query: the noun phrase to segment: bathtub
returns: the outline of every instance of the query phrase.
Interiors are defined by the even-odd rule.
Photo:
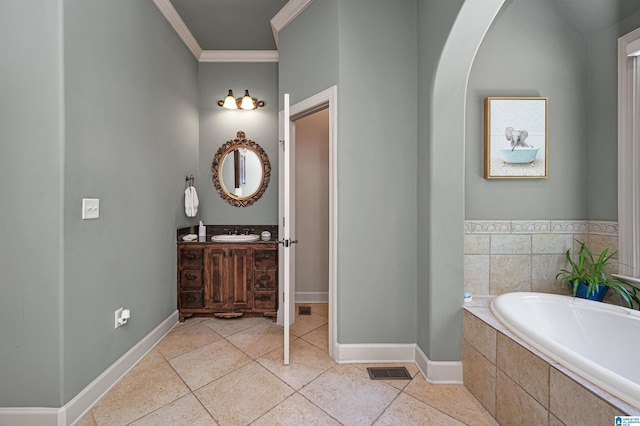
[[[495,316],[510,330],[519,337],[552,359],[579,375],[624,401],[636,407],[640,408],[640,343],[640,312],[614,305],[566,296],[550,294],[522,292],[504,294],[497,297],[491,304],[491,309]]]
[[[499,150],[501,159],[506,163],[529,163],[533,162],[540,148],[532,148],[534,147],[524,148],[519,147],[515,149],[509,148],[504,148]]]

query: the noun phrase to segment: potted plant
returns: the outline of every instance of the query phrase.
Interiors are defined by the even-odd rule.
[[[602,301],[607,291],[611,289],[619,293],[622,298],[629,307],[633,309],[633,301],[637,304],[640,310],[640,301],[634,287],[630,287],[621,281],[608,277],[605,271],[610,264],[612,259],[616,252],[610,253],[608,248],[605,248],[596,259],[585,243],[575,240],[580,246],[575,259],[571,254],[571,250],[567,250],[565,254],[570,269],[563,269],[556,275],[556,279],[560,279],[571,287],[573,296],[585,298],[593,300]]]

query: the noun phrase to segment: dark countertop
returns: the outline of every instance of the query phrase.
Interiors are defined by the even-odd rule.
[[[278,235],[278,225],[206,225],[206,237],[200,237],[194,241],[183,241],[182,237],[189,234],[198,234],[198,225],[176,229],[176,240],[178,244],[276,244]],[[230,229],[234,234],[237,228],[239,234],[245,234],[247,229],[249,234],[256,234],[260,235],[264,230],[271,232],[271,239],[267,241],[260,240],[248,243],[234,242],[215,242],[211,240],[211,236],[228,234]]]

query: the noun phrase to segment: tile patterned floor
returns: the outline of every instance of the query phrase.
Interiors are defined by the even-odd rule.
[[[409,380],[371,381],[365,369],[374,364],[336,364],[327,354],[327,305],[312,304],[312,315],[298,316],[291,330],[291,365],[282,366],[283,329],[267,318],[241,318],[237,319],[199,318],[189,319],[177,326],[79,422],[78,426],[107,425],[287,425],[496,425],[495,421],[463,385],[434,385],[427,382],[414,364],[403,364],[413,377]]]

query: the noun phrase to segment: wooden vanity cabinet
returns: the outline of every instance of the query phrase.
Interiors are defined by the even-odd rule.
[[[180,322],[191,315],[212,315],[218,313],[235,313],[260,314],[276,312],[278,296],[278,250],[275,244],[262,244],[193,243],[189,244],[178,244],[178,305]]]

